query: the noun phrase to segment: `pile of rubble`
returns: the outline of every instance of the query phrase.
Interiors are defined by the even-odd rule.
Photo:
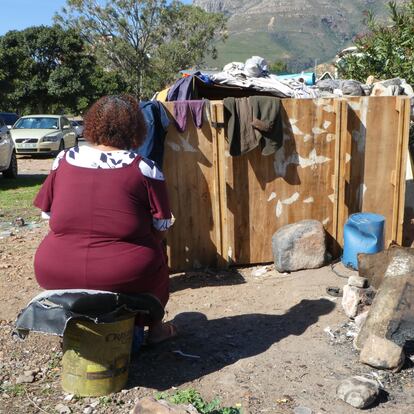
[[[342,327],[345,331],[337,330],[333,331],[328,326],[325,331],[335,343],[352,341],[354,348],[359,354],[359,362],[385,372],[396,373],[411,363],[406,357],[405,349],[412,345],[414,340],[414,249],[392,246],[388,249],[376,254],[358,254],[358,275],[348,271],[349,276],[347,283],[343,288],[329,287],[326,291],[332,296],[342,296],[342,307],[349,320]],[[275,267],[279,272],[291,272],[303,269],[313,269],[323,266],[329,259],[326,252],[326,241],[325,232],[321,223],[315,220],[304,220],[282,227],[273,235],[272,245]],[[341,381],[337,388],[337,396],[354,407],[361,409],[372,406],[385,391],[379,375],[369,378],[359,375]]]
[[[355,349],[359,352],[359,361],[376,369],[398,372],[406,365],[406,356],[405,349],[414,339],[414,249],[392,246],[388,250],[372,255],[358,254],[358,266],[359,276],[351,276],[343,289],[342,306],[347,316],[354,321],[356,330],[353,343]],[[365,408],[371,406],[377,399],[382,388],[378,381],[359,376],[355,376],[342,382],[337,389],[338,397],[357,408]]]

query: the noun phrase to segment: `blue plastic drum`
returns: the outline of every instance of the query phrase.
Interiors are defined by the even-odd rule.
[[[382,251],[384,248],[384,236],[385,218],[384,216],[372,213],[358,213],[350,216],[344,227],[344,248],[342,262],[345,266],[350,267],[354,269],[358,269],[357,255],[360,253],[373,254]]]

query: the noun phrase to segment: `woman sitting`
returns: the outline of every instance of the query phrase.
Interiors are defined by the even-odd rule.
[[[153,161],[142,158],[130,149],[140,147],[146,135],[145,121],[136,100],[129,96],[108,96],[100,99],[89,110],[84,120],[84,135],[88,145],[62,151],[55,160],[50,174],[37,195],[34,204],[50,217],[50,231],[37,250],[34,263],[36,277],[40,286],[45,289],[86,289],[101,290],[127,294],[148,293],[156,297],[165,308],[169,295],[169,274],[160,234],[173,224],[164,177]],[[148,342],[157,343],[175,335],[175,327],[171,324],[152,320],[149,325]]]

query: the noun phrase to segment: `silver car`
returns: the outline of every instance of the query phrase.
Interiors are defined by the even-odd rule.
[[[5,178],[16,178],[18,173],[18,169],[17,162],[16,153],[13,140],[12,140],[10,132],[7,126],[1,118],[0,121],[0,170]]]
[[[84,127],[83,126],[83,121],[77,120],[71,120],[70,122],[72,127],[73,127],[75,131],[78,138],[82,138],[83,136],[83,131]]]
[[[75,131],[66,117],[57,115],[32,115],[21,117],[16,123],[10,131],[15,145],[17,154],[50,154],[55,155],[66,148],[69,148],[77,145],[78,139]]]

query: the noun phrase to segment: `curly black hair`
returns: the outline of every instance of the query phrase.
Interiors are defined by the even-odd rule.
[[[141,146],[145,138],[147,129],[144,117],[136,99],[129,95],[119,95],[115,96],[106,96],[101,98],[90,107],[84,118],[84,135],[86,140],[91,143],[98,145],[112,146],[121,149],[135,149]]]

